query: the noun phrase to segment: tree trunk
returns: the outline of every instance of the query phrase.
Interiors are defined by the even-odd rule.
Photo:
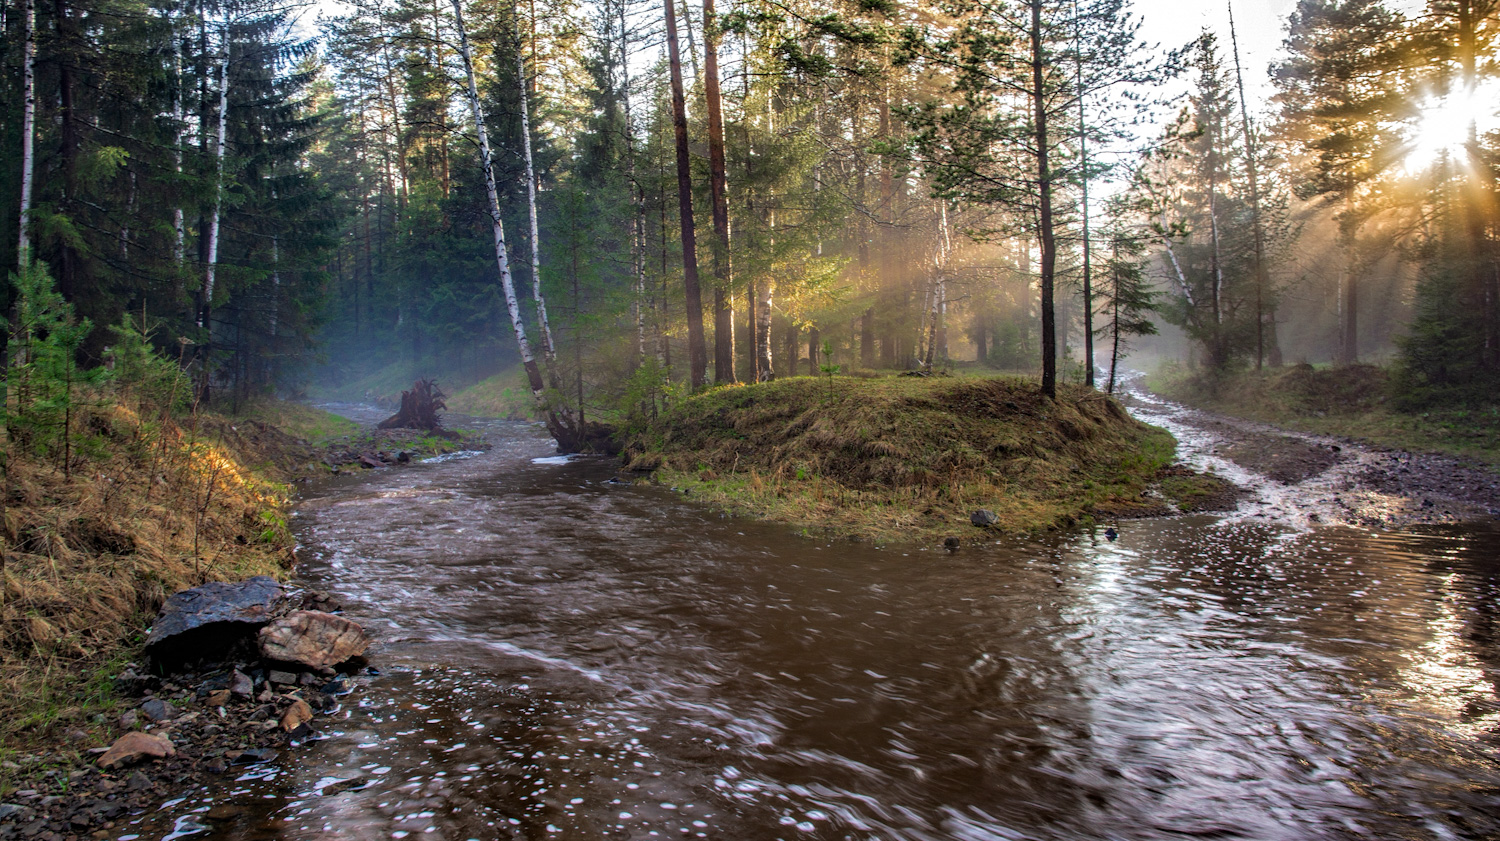
[[[576,446],[577,431],[566,428],[546,401],[542,375],[528,340],[515,290],[509,262],[491,153],[469,45],[461,11],[461,0],[452,0],[460,46],[461,59],[467,78],[467,95],[477,134],[481,166],[488,197],[495,253],[502,286],[522,362],[534,400],[545,418],[550,433],[557,439],[560,449],[569,450]]]
[[[715,279],[714,313],[715,321],[715,383],[736,383],[733,323],[731,252],[723,121],[717,50],[719,40],[713,0],[703,0],[704,68],[703,78],[707,113],[711,204],[715,239],[713,251],[713,263]]]
[[[820,362],[819,347],[820,333],[816,326],[810,326],[808,332],[808,349],[809,375],[815,377],[818,375]]]
[[[1079,120],[1079,138],[1081,181],[1082,283],[1085,384],[1090,389],[1095,388],[1093,317],[1093,293],[1092,288],[1088,153],[1086,123],[1086,107],[1083,83],[1081,50],[1076,49],[1078,41],[1075,37],[1076,78]],[[1074,12],[1077,17],[1077,4],[1075,0]]]
[[[673,0],[664,0],[664,6],[672,97],[674,135],[676,154],[679,208],[683,256],[686,311],[689,347],[690,383],[695,390],[706,383],[707,356],[703,326],[701,289],[698,275],[695,228],[693,214],[691,172],[688,145],[685,98],[677,40]]]
[[[1266,331],[1268,280],[1264,254],[1264,233],[1260,206],[1258,153],[1255,135],[1248,111],[1231,1],[1229,5],[1229,23],[1237,86],[1241,110],[1243,138],[1245,149],[1252,219],[1256,322],[1256,369],[1261,371],[1267,354]],[[1280,354],[1276,351],[1273,366],[1279,366]],[[1272,315],[1272,341],[1274,346],[1274,309]]]
[[[176,75],[176,88],[174,97],[173,144],[174,171],[181,177],[183,165],[183,128],[186,122],[184,71],[183,56],[186,50],[186,40],[177,41],[177,47],[174,51],[174,67]],[[184,210],[180,203],[173,208],[174,248],[174,264],[180,273],[185,260],[185,219]],[[181,291],[180,279],[173,286]]]
[[[1052,202],[1053,176],[1050,170],[1048,116],[1044,84],[1045,57],[1042,45],[1041,0],[1029,0],[1031,16],[1030,29],[1032,81],[1033,88],[1030,92],[1034,111],[1034,137],[1039,197],[1039,217],[1041,311],[1042,393],[1049,398],[1056,398],[1056,348],[1054,290],[1056,250]]]
[[[21,184],[19,212],[18,261],[18,271],[25,271],[30,262],[29,226],[33,187],[35,116],[36,103],[35,84],[35,57],[36,45],[35,22],[35,0],[24,0],[23,93]]]
[[[200,376],[199,399],[206,404],[210,397],[210,373],[213,344],[212,314],[224,189],[224,161],[227,137],[228,70],[230,58],[229,22],[226,15],[222,25],[218,88],[217,127],[215,143],[215,195],[213,208],[208,225],[204,279],[201,284],[197,326],[203,332]]]
[[[516,48],[522,140],[526,175],[530,234],[532,284],[539,332],[551,387],[555,390],[561,389],[556,372],[557,367],[555,346],[547,313],[540,271],[540,247],[535,175],[529,117],[529,98],[525,60],[521,48],[521,39],[518,31],[516,39]]]

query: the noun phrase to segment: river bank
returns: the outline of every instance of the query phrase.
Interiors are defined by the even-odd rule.
[[[73,424],[90,432],[63,461],[60,453],[14,447],[5,466],[3,598],[0,638],[0,804],[16,792],[33,791],[37,800],[57,797],[97,773],[90,753],[148,722],[133,709],[142,703],[140,682],[118,680],[139,663],[144,632],[169,594],[208,580],[236,581],[263,574],[285,581],[295,564],[294,541],[286,521],[295,486],[322,476],[414,462],[431,456],[488,446],[472,435],[370,430],[312,407],[275,403],[253,404],[237,417],[206,413],[151,415],[102,395],[80,402]],[[185,684],[164,690],[175,702],[197,686]],[[68,833],[69,813],[58,823],[36,831]],[[0,825],[22,814],[18,808],[0,816]],[[151,791],[171,790],[175,785],[152,781]],[[203,708],[203,698],[192,696],[188,705]],[[204,718],[195,727],[222,726]]]
[[[1174,466],[1174,442],[1169,434],[1131,418],[1115,401],[1095,391],[1064,385],[1055,401],[1043,397],[1034,381],[1021,378],[888,377],[785,378],[771,383],[720,388],[686,399],[652,424],[626,437],[623,454],[628,470],[652,472],[653,480],[725,511],[792,526],[809,535],[888,541],[972,541],[990,534],[1053,530],[1093,522],[1232,507],[1235,489],[1221,478]]]
[[[1286,488],[1298,488],[1316,522],[1391,529],[1423,524],[1461,522],[1500,517],[1500,422],[1482,412],[1398,412],[1389,405],[1386,373],[1372,366],[1323,369],[1297,365],[1280,371],[1246,372],[1209,381],[1170,373],[1131,377],[1132,390],[1126,401],[1136,413],[1157,421],[1181,410],[1167,411],[1163,400],[1174,401],[1191,413],[1184,426],[1214,439],[1208,453],[1252,476],[1264,477]],[[1209,460],[1200,463],[1230,474],[1234,470]],[[1282,494],[1283,506],[1292,507],[1293,494]]]

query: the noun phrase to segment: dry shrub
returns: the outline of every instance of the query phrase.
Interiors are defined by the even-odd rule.
[[[85,409],[77,427],[96,439],[80,447],[66,476],[54,459],[10,452],[5,466],[0,541],[5,558],[0,599],[0,740],[12,742],[23,727],[26,739],[46,736],[37,724],[57,723],[79,708],[78,695],[91,675],[127,651],[171,592],[212,579],[233,579],[261,573],[283,575],[292,563],[292,542],[280,515],[289,491],[256,471],[292,457],[267,445],[276,436],[257,428],[247,434],[225,419],[205,417],[182,421],[142,420],[126,407],[101,402]]]

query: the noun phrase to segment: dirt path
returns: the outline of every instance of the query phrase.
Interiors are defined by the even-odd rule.
[[[1179,457],[1194,468],[1216,472],[1243,487],[1249,492],[1231,518],[1288,523],[1301,528],[1330,523],[1396,529],[1414,524],[1455,522],[1500,516],[1500,475],[1481,465],[1443,456],[1386,449],[1347,439],[1292,432],[1256,422],[1219,415],[1174,403],[1146,391],[1137,376],[1127,381],[1126,405],[1142,420],[1168,428],[1179,440]]]

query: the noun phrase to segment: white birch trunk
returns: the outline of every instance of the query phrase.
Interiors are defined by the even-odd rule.
[[[184,127],[186,120],[185,101],[184,66],[183,60],[184,44],[179,40],[174,51],[174,58],[177,90],[174,99],[173,130],[174,166],[179,179],[183,168],[183,141]],[[180,204],[173,209],[174,241],[174,261],[180,270],[185,258],[185,240],[186,234],[184,210]]]
[[[544,357],[550,374],[556,367],[556,352],[541,284],[539,230],[536,193],[536,181],[529,118],[529,97],[525,62],[518,36],[517,41],[517,64],[520,110],[527,190],[531,245],[532,282],[536,312]]]
[[[18,249],[18,265],[23,272],[30,262],[29,234],[29,216],[31,208],[33,185],[35,114],[36,101],[35,90],[35,0],[25,0],[24,14],[23,87],[22,162]]]
[[[528,382],[537,405],[545,411],[546,401],[542,380],[523,322],[510,268],[489,142],[472,62],[472,56],[461,12],[461,0],[451,0],[460,42],[460,54],[467,79],[467,96],[475,123],[482,171],[486,185],[493,235],[493,241],[500,278],[519,352],[528,375]]]
[[[208,232],[207,259],[197,326],[211,330],[211,308],[215,285],[219,235],[224,187],[224,160],[226,148],[229,48],[228,23],[227,19],[223,22],[221,56],[219,72],[217,130],[215,145],[215,199]]]

